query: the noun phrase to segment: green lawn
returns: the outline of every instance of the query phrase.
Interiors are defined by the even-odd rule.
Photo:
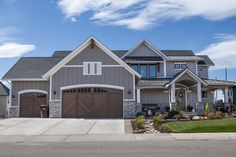
[[[173,133],[197,133],[222,132],[236,132],[236,118],[224,118],[226,119],[214,120],[200,120],[196,121],[178,122],[168,122],[162,125],[168,125]]]

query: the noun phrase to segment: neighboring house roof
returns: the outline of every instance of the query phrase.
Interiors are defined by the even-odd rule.
[[[201,58],[203,59],[199,61],[198,64],[202,65],[206,65],[213,66],[215,65],[211,59],[206,55],[196,55]]]
[[[72,52],[71,50],[61,50],[59,51],[55,51],[51,57],[60,58],[64,58]]]
[[[159,50],[167,56],[195,56],[192,50]]]
[[[0,81],[0,96],[9,96],[9,88],[7,87]]]
[[[35,79],[42,78],[42,74],[43,75],[47,72],[59,62],[64,58],[41,57],[21,57],[16,63],[3,77],[2,79],[8,80],[15,79]]]
[[[47,78],[51,75],[53,74],[77,55],[81,52],[88,46],[93,42],[109,56],[115,61],[119,64],[121,65],[128,71],[132,74],[136,75],[137,77],[141,78],[141,75],[138,73],[125,63],[118,57],[107,48],[100,42],[94,37],[91,37],[84,42],[77,48],[67,56],[64,58],[53,67],[47,72],[43,75],[43,78]]]

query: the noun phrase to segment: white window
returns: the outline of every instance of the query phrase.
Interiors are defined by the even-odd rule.
[[[103,63],[99,62],[83,62],[83,75],[101,75],[102,73],[102,68],[101,64]]]
[[[175,63],[175,69],[178,70],[182,70],[187,68],[187,64],[185,63]]]

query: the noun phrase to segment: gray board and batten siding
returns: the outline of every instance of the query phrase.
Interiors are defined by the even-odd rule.
[[[12,105],[13,106],[18,106],[18,94],[20,91],[27,90],[40,90],[47,91],[49,94],[49,82],[47,81],[12,81],[12,97],[13,95],[12,102],[11,101]]]
[[[134,97],[133,89],[135,88],[133,84],[133,74],[127,71],[124,67],[120,66],[117,62],[110,57],[98,47],[95,45],[93,49],[89,47],[86,48],[71,60],[65,65],[82,65],[79,67],[63,67],[56,72],[52,77],[52,91],[51,95],[52,97],[52,101],[55,100],[61,100],[60,96],[61,94],[60,88],[62,87],[69,86],[87,84],[100,84],[117,86],[124,87],[124,99],[133,99]],[[102,62],[102,75],[83,75],[83,62]],[[103,67],[103,65],[117,65],[119,66],[111,67]],[[128,94],[130,90],[131,92],[132,93]]]

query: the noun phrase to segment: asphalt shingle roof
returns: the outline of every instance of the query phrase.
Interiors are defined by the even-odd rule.
[[[9,94],[9,88],[5,86],[1,81],[0,84],[0,96],[8,96]]]
[[[207,55],[197,55],[197,56],[202,58],[202,61],[199,61],[199,64],[206,64],[206,65],[214,66],[215,64],[213,62]],[[202,61],[204,61],[202,62]],[[204,63],[203,63],[204,62]]]
[[[47,72],[60,61],[64,58],[41,57],[21,57],[16,63],[3,77],[3,79],[7,79],[28,78],[42,78],[42,75],[46,73]]]
[[[192,50],[160,50],[161,52],[167,56],[195,56]]]

